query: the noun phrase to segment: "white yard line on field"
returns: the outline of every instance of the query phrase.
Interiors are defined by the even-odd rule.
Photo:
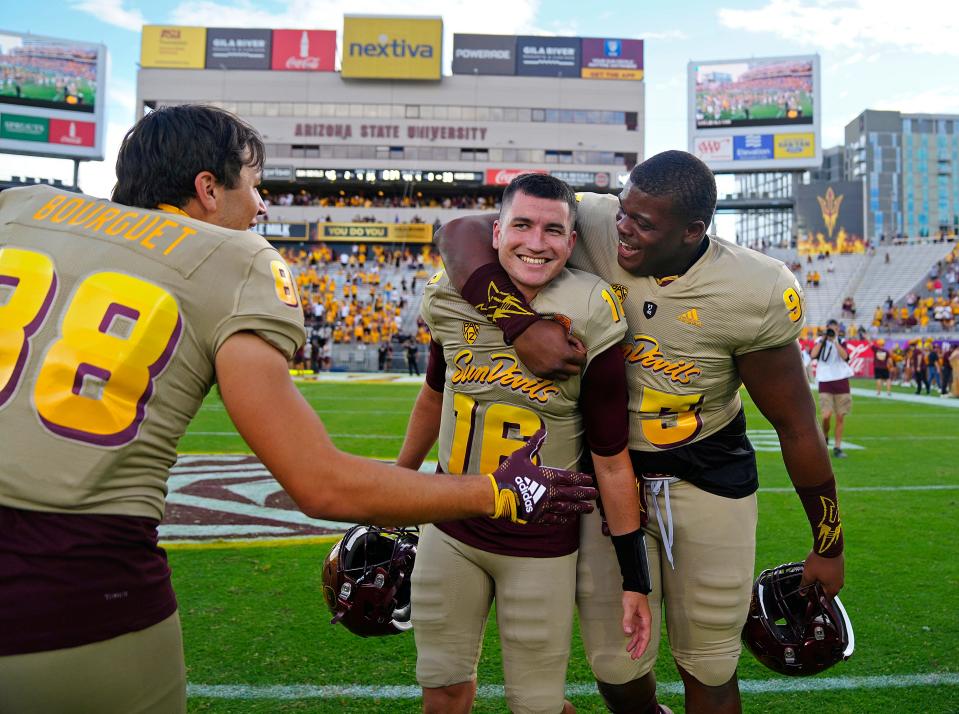
[[[382,686],[364,685],[214,685],[188,684],[188,697],[239,700],[261,699],[286,700],[342,698],[365,699],[415,699],[421,696],[420,687],[405,685]],[[839,690],[868,690],[928,686],[959,686],[959,673],[930,673],[926,674],[847,677],[819,677],[804,679],[740,680],[740,689],[745,694],[753,694]],[[595,683],[571,683],[565,688],[568,695],[588,696],[597,693]],[[502,685],[479,685],[477,695],[481,698],[502,698],[504,694]],[[660,693],[670,695],[683,694],[681,682],[659,682],[657,688]]]

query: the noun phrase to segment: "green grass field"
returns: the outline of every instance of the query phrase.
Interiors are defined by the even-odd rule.
[[[959,412],[936,403],[914,404],[856,396],[846,433],[850,458],[834,462],[846,528],[846,586],[841,597],[854,622],[857,642],[855,657],[816,678],[786,681],[761,666],[746,652],[740,663],[745,712],[830,712],[959,712],[959,569],[955,556],[959,493]],[[169,553],[183,620],[191,712],[416,712],[413,636],[365,640],[332,625],[320,593],[320,567],[329,544],[284,546],[172,547]],[[407,385],[302,384],[303,391],[341,449],[386,459],[396,455],[418,387]],[[761,481],[757,568],[803,558],[809,546],[809,529],[777,452],[759,452]],[[216,396],[211,395],[180,448],[189,453],[246,452]],[[569,669],[570,697],[582,713],[606,711],[588,685],[592,681],[577,637]],[[663,648],[656,670],[664,703],[682,712],[682,695],[669,653]],[[494,627],[489,628],[478,678],[481,685],[502,684],[501,665]],[[476,712],[505,712],[505,702],[495,691],[477,699]],[[751,404],[746,405],[750,431],[771,429]],[[863,380],[857,386],[872,388],[875,382]]]

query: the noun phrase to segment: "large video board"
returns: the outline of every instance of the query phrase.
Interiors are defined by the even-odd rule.
[[[717,171],[794,170],[818,167],[821,163],[820,124],[821,117],[819,55],[802,56],[692,62],[688,64],[689,92],[689,149]]]
[[[103,160],[103,128],[104,124],[106,47],[102,45],[9,32],[0,30],[0,151],[5,152],[41,156],[98,160]]]

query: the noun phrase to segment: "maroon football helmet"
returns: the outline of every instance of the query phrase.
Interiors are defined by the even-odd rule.
[[[818,583],[799,589],[804,567],[803,563],[790,563],[763,571],[754,582],[749,612],[741,637],[747,647],[762,664],[779,673],[794,676],[805,676],[819,673],[848,658],[853,654],[855,642],[852,624],[839,598],[829,598]]]
[[[331,624],[341,623],[353,633],[365,637],[398,634],[411,629],[411,601],[410,578],[414,564],[418,539],[416,529],[388,528],[360,525],[352,528],[336,543],[324,561],[323,572],[323,589],[325,599],[333,615]]]

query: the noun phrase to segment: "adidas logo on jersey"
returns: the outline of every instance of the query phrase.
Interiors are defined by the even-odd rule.
[[[524,503],[525,511],[528,514],[532,512],[536,505],[545,493],[545,486],[541,484],[533,482],[529,477],[521,477],[517,476],[514,480],[518,487],[519,491]]]
[[[697,310],[694,308],[682,314],[678,318],[679,321],[698,327],[702,327],[702,323],[699,318]]]

